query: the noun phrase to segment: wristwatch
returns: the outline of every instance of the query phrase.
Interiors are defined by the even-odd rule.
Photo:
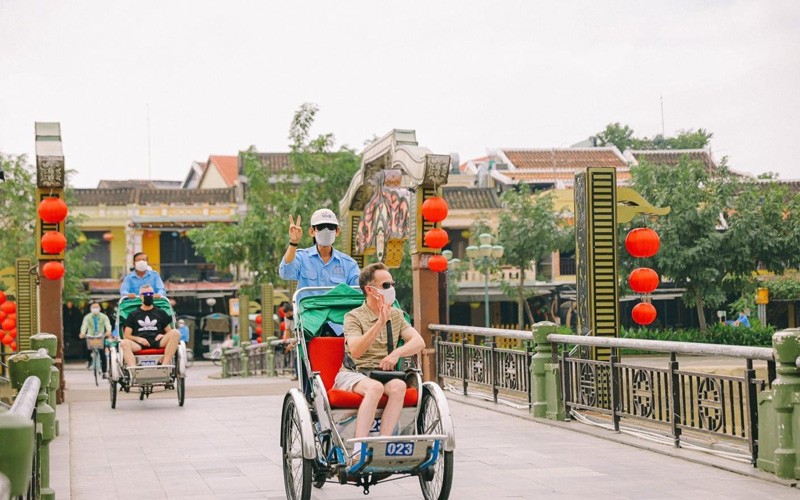
[[[297,247],[299,244],[300,243],[295,243],[290,241],[289,244],[289,246]]]

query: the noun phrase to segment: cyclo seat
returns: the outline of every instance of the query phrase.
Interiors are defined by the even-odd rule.
[[[340,370],[343,362],[345,351],[345,339],[341,337],[315,337],[308,342],[309,360],[312,371],[319,371],[332,409],[357,409],[363,400],[363,396],[354,392],[341,390],[333,388],[336,376]],[[415,407],[418,400],[418,390],[413,387],[407,387],[403,403],[404,407]],[[388,400],[387,395],[382,395],[378,407],[383,408]]]
[[[142,355],[163,355],[165,351],[165,348],[154,348],[150,347],[148,348],[144,348],[133,354],[137,356]]]

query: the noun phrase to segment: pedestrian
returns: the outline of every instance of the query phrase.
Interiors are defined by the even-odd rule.
[[[190,339],[190,332],[189,328],[186,324],[184,319],[178,319],[178,330],[180,333],[180,340],[184,342],[187,346]]]
[[[103,347],[100,354],[103,378],[106,378],[107,370],[107,362],[105,350],[105,346],[110,339],[112,330],[110,321],[107,315],[101,312],[100,305],[96,302],[90,303],[90,313],[84,317],[81,325],[79,335],[81,339],[85,339],[87,335],[92,337],[101,336],[104,338]],[[92,356],[91,350],[87,349],[88,353],[88,361],[87,368],[91,368]]]

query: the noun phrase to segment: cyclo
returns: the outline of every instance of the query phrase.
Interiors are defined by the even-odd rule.
[[[448,498],[452,482],[455,436],[447,402],[442,389],[434,382],[422,382],[421,372],[415,359],[405,359],[407,388],[399,422],[399,434],[392,436],[378,436],[386,395],[381,399],[369,437],[356,440],[361,442],[360,458],[349,467],[357,410],[363,398],[359,394],[332,388],[336,375],[342,366],[345,349],[343,336],[323,336],[324,326],[329,322],[341,325],[347,312],[363,303],[364,297],[359,290],[343,284],[336,287],[307,287],[297,290],[293,297],[297,320],[296,331],[299,387],[288,390],[283,403],[280,439],[282,449],[284,481],[287,498],[294,500],[310,499],[312,485],[319,489],[327,482],[356,485],[367,495],[370,487],[393,476],[418,476],[425,500],[444,500]],[[327,290],[326,294],[308,296],[297,302],[304,292]]]
[[[187,355],[185,343],[181,340],[172,364],[157,365],[158,360],[164,355],[164,348],[144,348],[135,354],[136,366],[132,367],[124,367],[121,345],[114,345],[110,346],[109,365],[110,396],[112,409],[116,407],[118,387],[127,393],[132,389],[139,389],[140,393],[139,399],[142,400],[152,394],[157,387],[166,390],[177,389],[178,404],[183,407],[185,398],[185,382]],[[128,316],[142,304],[140,298],[120,300],[116,322],[116,327],[122,337],[123,325]],[[176,325],[174,312],[168,300],[162,297],[154,299],[153,306],[163,310],[172,318],[172,325]]]

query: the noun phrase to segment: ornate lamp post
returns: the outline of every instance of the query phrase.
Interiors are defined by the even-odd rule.
[[[485,279],[485,326],[490,328],[489,301],[488,287],[489,281],[489,273],[491,269],[497,265],[504,252],[504,247],[498,244],[492,245],[493,235],[484,233],[478,236],[480,246],[469,245],[466,250],[467,255],[477,269],[484,273]]]
[[[457,258],[453,258],[453,252],[449,250],[444,250],[440,253],[447,260],[448,264],[446,272],[447,279],[446,288],[446,313],[445,320],[447,324],[450,324],[450,317],[449,313],[450,303],[450,281],[454,271],[457,271],[461,263],[461,260]]]

